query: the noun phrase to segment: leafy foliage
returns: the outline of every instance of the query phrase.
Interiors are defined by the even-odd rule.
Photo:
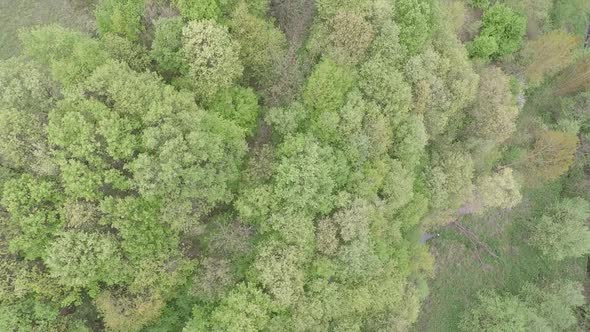
[[[400,1],[396,6],[395,18],[400,26],[400,43],[408,48],[409,51],[413,53],[419,50],[426,42],[429,36],[431,24],[430,23],[430,7],[429,2],[418,0],[407,0],[405,1]]]
[[[8,60],[0,63],[0,119],[0,159],[5,167],[16,169],[26,169],[43,174],[51,174],[53,170],[48,154],[48,147],[46,143],[46,134],[38,129],[44,125],[49,110],[53,105],[55,99],[53,89],[54,85],[49,78],[33,65],[15,60]]]
[[[526,27],[526,18],[515,12],[503,4],[497,4],[484,11],[481,30],[478,36],[469,47],[471,56],[479,57],[484,59],[501,57],[512,53],[518,50],[521,46]]]
[[[535,85],[541,83],[546,75],[552,75],[558,72],[569,64],[571,60],[571,53],[578,43],[577,38],[562,31],[552,31],[528,43],[522,51],[522,55],[527,63],[525,70],[528,80]]]
[[[574,50],[575,38],[557,30],[570,6],[556,0],[552,14],[547,0],[504,1],[356,0],[280,1],[258,0],[101,0],[95,10],[97,34],[86,34],[54,25],[25,29],[21,34],[23,56],[0,62],[0,286],[0,330],[13,331],[268,331],[405,331],[413,328],[433,275],[433,251],[438,259],[446,241],[462,241],[460,248],[449,246],[458,257],[473,249],[480,270],[510,281],[508,287],[464,298],[472,304],[460,325],[467,331],[574,330],[573,308],[584,304],[578,280],[569,277],[576,258],[589,253],[587,218],[587,199],[588,103],[588,57]],[[461,228],[461,219],[488,219],[484,228]],[[425,238],[453,220],[455,225],[424,245]],[[470,264],[448,264],[443,261],[435,270],[462,269]],[[497,213],[519,220],[500,224]],[[527,243],[505,243],[526,233]],[[492,230],[493,238],[479,239],[476,233]],[[519,53],[525,31],[532,41]],[[454,316],[467,307],[450,305]],[[521,255],[534,262],[518,265]],[[456,324],[435,329],[459,330]]]
[[[201,1],[197,2],[188,0],[173,0],[174,4],[179,11],[182,16],[187,19],[196,21],[201,20],[215,20],[219,17],[221,13],[221,9],[218,0],[209,0]]]
[[[188,70],[188,65],[183,54],[182,41],[182,31],[184,24],[180,18],[163,18],[156,22],[155,33],[151,51],[151,57],[156,61],[158,70],[164,76],[185,74]]]
[[[244,75],[246,80],[255,87],[269,88],[268,83],[277,75],[276,71],[286,52],[286,43],[285,36],[272,24],[254,15],[249,13],[244,3],[240,3],[232,14],[230,24],[230,33],[239,45],[239,56],[244,68]]]
[[[70,30],[57,26],[47,26],[45,27],[35,28],[28,32],[24,33],[20,36],[23,46],[24,53],[35,61],[49,69],[54,79],[67,86],[78,84],[90,75],[94,70],[108,59],[106,52],[99,42],[79,32]]]
[[[481,139],[490,140],[501,143],[508,139],[516,129],[516,120],[518,113],[518,109],[509,88],[509,84],[508,77],[498,68],[491,68],[485,70],[480,77],[480,84],[478,90],[478,96],[476,104],[470,114],[472,118],[470,127],[472,135]]]
[[[317,113],[328,112],[336,112],[342,105],[346,94],[351,87],[353,82],[353,77],[346,67],[340,66],[329,60],[325,60],[319,65],[318,65],[310,77],[305,88],[303,99],[307,107],[313,110]]]
[[[561,260],[568,257],[576,257],[584,255],[590,251],[590,231],[586,225],[586,221],[590,213],[588,203],[579,197],[572,199],[565,199],[548,208],[538,221],[533,226],[530,242],[540,250],[545,255],[556,260]]]
[[[533,148],[526,157],[525,165],[531,173],[529,173],[530,181],[545,181],[555,179],[566,172],[574,161],[574,154],[578,144],[578,140],[576,136],[571,134],[554,131],[546,131],[539,134],[534,144]]]
[[[101,0],[95,11],[97,28],[100,33],[104,35],[109,33],[113,33],[129,39],[133,41],[137,40],[142,29],[141,20],[140,22],[144,7],[144,0]]]
[[[513,172],[511,168],[505,168],[492,175],[480,178],[477,184],[477,190],[479,194],[479,197],[485,208],[511,208],[517,205],[521,202],[522,198],[520,191],[519,185],[513,177]]]
[[[361,17],[353,13],[341,11],[334,16],[329,23],[331,31],[328,38],[330,45],[329,53],[330,57],[341,63],[350,63],[355,64],[362,60],[366,52],[372,41],[374,34],[371,24],[366,21]]]
[[[119,278],[115,275],[122,270],[121,259],[114,239],[110,237],[102,237],[97,234],[90,234],[82,232],[67,232],[60,235],[58,240],[54,241],[48,251],[48,255],[46,263],[53,277],[59,280],[59,283],[67,287],[91,287],[97,289],[97,282],[104,282],[108,284],[112,284],[117,282]]]
[[[471,331],[475,330],[482,331],[526,331],[532,326],[537,330],[547,330],[547,327],[536,314],[517,298],[509,296],[500,296],[496,294],[483,294],[480,298],[480,304],[466,315],[461,324],[462,331]]]
[[[205,97],[210,97],[221,89],[230,87],[233,82],[242,76],[243,67],[239,60],[238,51],[238,47],[231,38],[226,28],[222,27],[211,21],[205,21],[197,22],[193,21],[183,28],[182,34],[183,52],[184,57],[189,66],[188,75],[191,79],[197,91]]]

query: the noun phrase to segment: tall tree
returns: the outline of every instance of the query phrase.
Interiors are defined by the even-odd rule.
[[[572,199],[565,199],[548,208],[545,212],[532,226],[531,236],[529,240],[531,244],[539,249],[543,254],[552,259],[557,260],[561,260],[571,257],[580,257],[590,252],[590,230],[587,225],[587,220],[590,215],[590,204],[586,201],[580,198],[574,198]]]
[[[330,33],[328,37],[329,44],[328,55],[339,63],[350,64],[355,64],[363,60],[366,51],[370,45],[374,36],[373,26],[361,16],[352,12],[340,11],[328,22]]]
[[[478,138],[501,143],[508,139],[516,129],[516,119],[518,115],[518,110],[515,99],[510,91],[509,80],[502,70],[496,67],[491,67],[483,71],[480,76],[480,81],[476,103],[470,111],[471,120],[469,126],[470,134]]]
[[[586,54],[583,55],[572,64],[565,69],[553,82],[555,94],[559,96],[565,96],[574,94],[583,90],[590,86],[590,55]]]
[[[260,88],[268,89],[269,85],[277,74],[278,66],[285,56],[287,43],[284,35],[270,22],[262,18],[256,16],[248,12],[248,7],[244,2],[240,2],[233,11],[229,22],[230,32],[232,36],[236,41],[239,46],[239,56],[241,61],[244,66],[244,77],[247,82],[253,86]]]
[[[465,332],[472,331],[492,332],[501,331],[512,331],[516,332],[537,331],[550,331],[545,320],[540,317],[530,308],[526,304],[516,297],[507,295],[502,296],[494,293],[482,293],[479,297],[479,302],[477,306],[469,310],[465,313],[460,325],[460,329]]]
[[[230,87],[234,82],[242,76],[243,68],[239,58],[239,47],[231,37],[226,28],[211,21],[193,21],[183,28],[182,36],[183,46],[183,53],[185,60],[189,65],[188,75],[191,79],[196,93],[200,96],[206,98],[210,97],[221,89]]]
[[[116,34],[134,41],[138,40],[142,29],[141,18],[143,13],[145,0],[102,0],[98,5],[95,12],[98,31],[104,35],[111,33]]]
[[[537,137],[532,150],[528,153],[525,159],[524,165],[527,169],[527,175],[530,182],[539,182],[546,181],[558,178],[567,171],[574,161],[574,156],[578,143],[578,139],[575,134],[571,134],[554,131],[543,131]]]
[[[57,96],[57,90],[51,80],[34,65],[16,60],[0,61],[0,163],[5,167],[15,170],[28,170],[43,174],[51,174],[55,172],[55,167],[49,157],[49,147],[47,143],[46,131],[44,130],[47,120],[47,113],[53,105]]]
[[[505,168],[493,174],[479,178],[476,184],[477,199],[484,208],[498,208],[509,209],[517,205],[521,202],[522,198],[520,191],[520,186],[514,178],[512,168]]]
[[[574,36],[562,31],[551,31],[527,43],[521,54],[525,63],[525,73],[530,83],[536,85],[540,84],[546,76],[552,75],[557,73],[569,64],[573,60],[572,56],[572,52],[575,47],[579,45],[578,39]]]
[[[482,26],[479,34],[469,46],[471,55],[483,58],[495,58],[507,55],[517,51],[521,46],[523,37],[526,31],[526,18],[518,13],[515,12],[504,4],[498,3],[485,10],[482,19]],[[486,47],[481,46],[485,43]]]

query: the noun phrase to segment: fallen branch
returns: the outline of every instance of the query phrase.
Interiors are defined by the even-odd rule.
[[[459,231],[477,247],[479,247],[485,251],[493,257],[497,259],[499,258],[488,245],[481,241],[476,234],[475,234],[470,230],[464,226],[456,222],[452,222],[450,225],[454,226]]]

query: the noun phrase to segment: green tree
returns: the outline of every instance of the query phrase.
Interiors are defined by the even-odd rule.
[[[389,66],[385,59],[380,58],[373,58],[364,63],[360,70],[360,75],[359,86],[362,92],[371,100],[372,100],[382,107],[385,113],[397,122],[401,121],[409,110],[411,103],[411,88],[404,79],[403,75],[394,66]]]
[[[70,86],[75,85],[81,82],[91,74],[93,70],[107,61],[108,55],[99,41],[92,39],[88,36],[82,33],[60,27],[53,25],[31,29],[20,34],[24,54],[31,58],[36,62],[48,68],[54,79],[66,86]]]
[[[196,21],[201,20],[217,20],[221,14],[221,10],[219,0],[205,0],[201,1],[181,0],[172,0],[173,3],[179,11],[182,16],[188,20],[192,20]]]
[[[490,0],[469,0],[469,3],[473,6],[477,8],[485,9],[489,7],[490,5]]]
[[[191,79],[197,93],[206,98],[210,97],[221,89],[230,87],[242,75],[243,67],[239,59],[239,49],[237,44],[233,41],[228,32],[227,29],[211,21],[203,21],[197,22],[193,21],[183,28],[182,34],[183,48],[183,53],[185,60],[189,65],[189,69],[188,74]]]
[[[110,58],[127,64],[132,69],[139,72],[147,70],[150,64],[150,59],[145,48],[144,47],[125,38],[114,34],[108,34],[102,37],[101,41]]]
[[[497,4],[484,11],[482,19],[482,26],[479,34],[472,45],[469,46],[471,56],[486,58],[487,57],[495,58],[507,55],[516,52],[521,46],[522,42],[522,38],[526,31],[526,18],[515,12],[504,4]]]
[[[54,88],[54,84],[36,67],[31,64],[15,60],[0,61],[0,159],[5,167],[15,170],[22,170],[26,169],[41,174],[49,174],[54,173],[54,167],[49,157],[49,151],[45,129],[47,113],[54,103],[57,92]]]
[[[159,73],[166,77],[182,75],[188,73],[188,65],[183,54],[182,41],[182,30],[184,26],[184,22],[179,17],[174,18],[163,18],[157,21],[155,25],[155,32],[150,54],[152,58],[156,61]]]
[[[538,38],[527,43],[525,47],[522,51],[522,56],[526,64],[525,71],[527,78],[531,84],[536,85],[541,84],[545,77],[557,73],[569,64],[572,60],[572,51],[579,43],[576,37],[561,31],[552,31],[543,35]]]
[[[480,76],[480,81],[477,98],[474,106],[470,111],[471,117],[469,127],[470,134],[477,138],[486,140],[490,140],[501,143],[508,139],[516,129],[516,119],[518,115],[518,110],[515,99],[510,90],[508,77],[499,68],[493,67],[483,71]]]
[[[543,287],[541,287],[531,284],[526,284],[522,289],[520,295],[524,302],[536,310],[538,316],[544,318],[549,326],[555,331],[563,331],[576,327],[577,321],[575,310],[586,303],[583,293],[583,288],[581,284],[576,283],[566,280],[561,280]]]
[[[470,155],[458,146],[448,148],[442,151],[435,151],[431,157],[431,163],[430,167],[427,171],[427,183],[430,191],[431,199],[431,204],[434,209],[442,209],[450,207],[454,207],[460,204],[471,195],[472,189],[472,181],[474,169],[472,160]]]
[[[208,104],[208,108],[209,110],[218,114],[223,118],[233,122],[245,131],[250,136],[256,128],[258,116],[260,113],[260,108],[258,98],[254,91],[250,88],[236,87],[232,87],[232,88],[219,91]]]
[[[98,295],[95,301],[98,310],[102,316],[106,328],[112,331],[119,332],[134,332],[139,331],[148,324],[152,323],[158,319],[161,313],[164,303],[160,297],[152,294],[126,294],[122,292],[104,291]]]
[[[479,178],[476,184],[477,199],[480,201],[484,208],[499,208],[508,209],[512,208],[520,203],[522,199],[522,195],[520,193],[520,186],[513,177],[513,172],[511,168],[505,168],[493,174]]]
[[[492,293],[482,293],[479,297],[479,302],[476,307],[469,310],[465,313],[460,325],[461,331],[480,331],[484,332],[505,331],[524,332],[532,330],[537,331],[549,331],[545,321],[541,318],[523,302],[516,297],[507,295],[503,296]]]
[[[11,223],[17,226],[18,231],[17,235],[9,240],[9,247],[10,251],[17,253],[28,259],[44,258],[46,254],[46,248],[61,224],[56,206],[61,199],[56,184],[50,181],[39,179],[27,174],[23,174],[19,177],[10,180],[5,183],[1,203],[9,216]]]
[[[286,308],[296,302],[303,292],[304,280],[304,269],[302,265],[305,261],[305,251],[302,247],[284,245],[277,241],[267,241],[262,244],[255,261],[252,266],[254,278],[269,292],[271,301],[279,308]]]
[[[388,173],[384,180],[382,191],[382,196],[386,199],[392,209],[398,209],[409,203],[413,198],[414,174],[406,169],[400,161],[396,160],[392,160]]]
[[[219,259],[207,257],[203,259],[200,263],[197,273],[193,278],[193,285],[191,291],[191,293],[200,299],[205,300],[213,301],[223,296],[235,283],[236,276],[232,270],[231,262],[226,259]]]
[[[206,113],[197,107],[191,94],[175,91],[150,73],[137,74],[121,64],[109,63],[96,71],[84,87],[87,94],[103,96],[112,102],[112,108],[97,102],[90,103],[95,110],[91,112],[79,107],[71,109],[76,119],[97,117],[98,126],[89,123],[84,131],[74,131],[70,141],[62,146],[70,151],[80,144],[85,144],[74,150],[76,154],[83,152],[86,159],[91,161],[100,156],[104,158],[94,163],[103,169],[109,158],[125,162],[125,170],[132,174],[133,188],[147,197],[159,197],[168,199],[176,204],[166,205],[171,208],[184,206],[184,210],[203,214],[208,212],[216,202],[227,201],[231,198],[232,183],[238,179],[238,167],[245,152],[244,133],[239,127],[211,113]],[[95,131],[104,139],[105,144],[101,145],[106,151],[98,155],[93,151],[97,150]],[[106,167],[113,175],[120,174],[121,169]],[[56,135],[65,135],[67,130],[59,132],[56,127]],[[181,225],[183,218],[175,220]],[[114,181],[121,177],[114,176]]]
[[[262,184],[243,190],[235,204],[241,218],[247,222],[260,223],[268,219],[271,214],[277,212],[283,215],[289,216],[312,217],[319,214],[328,214],[334,206],[336,199],[336,189],[346,178],[348,170],[344,160],[331,148],[320,144],[310,135],[299,134],[295,136],[290,136],[278,147],[272,173],[272,180],[270,184]]]
[[[236,288],[225,297],[211,315],[209,331],[228,331],[253,332],[263,330],[267,324],[270,318],[270,302],[267,296],[252,284],[239,284]],[[184,331],[200,331],[197,329],[192,329],[193,324],[199,324],[190,320]],[[199,319],[198,316],[193,319]]]
[[[88,287],[95,293],[98,289],[98,283],[103,282],[107,284],[113,284],[119,282],[121,279],[119,274],[124,270],[119,252],[115,240],[112,236],[80,232],[63,232],[57,239],[53,241],[48,249],[48,253],[45,262],[50,271],[51,276],[56,278],[61,285],[67,287]]]
[[[462,114],[462,110],[474,100],[477,81],[477,76],[474,72],[461,45],[457,44],[457,40],[450,37],[440,37],[435,48],[428,47],[421,53],[406,60],[404,66],[404,73],[407,81],[412,84],[413,100],[412,107],[415,113],[423,114],[423,120],[428,133],[433,138],[448,131],[457,130],[457,124],[452,122],[450,127],[448,122],[455,116]]]
[[[474,37],[473,41],[468,44],[468,49],[471,56],[478,57],[486,60],[491,58],[498,53],[499,49],[498,42],[494,36],[482,35]]]
[[[230,33],[239,46],[239,53],[240,59],[244,67],[244,79],[253,86],[261,88],[269,88],[269,85],[277,74],[278,66],[283,59],[286,53],[286,40],[284,34],[271,23],[261,18],[249,13],[245,3],[241,1],[232,13],[229,23]]]
[[[575,134],[571,134],[554,131],[543,131],[537,137],[532,150],[528,152],[523,165],[527,170],[529,182],[535,183],[552,180],[557,178],[564,174],[570,167],[574,161],[574,157],[578,144],[578,139]]]
[[[354,81],[354,75],[346,67],[338,65],[332,61],[326,59],[316,66],[309,78],[303,93],[303,100],[306,106],[313,110],[315,114],[320,114],[324,112],[336,112],[343,105],[345,96],[348,91],[352,86]]]
[[[392,146],[392,130],[389,124],[389,119],[382,113],[380,108],[373,102],[367,101],[358,90],[352,90],[347,96],[345,105],[339,111],[339,118],[332,129],[327,117],[323,122],[318,121],[317,125],[312,128],[315,135],[323,138],[327,138],[330,131],[334,131],[333,144],[337,144],[344,152],[346,157],[352,165],[359,166],[366,162],[378,159],[383,158],[388,151]]]
[[[563,27],[569,32],[577,35],[581,35],[586,31],[588,23],[588,15],[590,12],[590,3],[583,0],[556,0],[553,5],[553,9],[551,13],[551,19],[556,27]]]
[[[366,51],[371,44],[374,36],[373,26],[361,16],[353,12],[339,11],[328,23],[330,32],[328,36],[329,44],[328,55],[333,59],[339,63],[346,64],[356,64],[363,60]]]
[[[369,14],[371,11],[371,1],[363,0],[319,0],[316,5],[318,10],[318,14],[322,19],[327,20],[335,16],[338,12],[342,10],[346,10],[351,12],[358,13],[363,16]]]
[[[561,260],[571,257],[580,257],[590,252],[590,231],[585,223],[590,214],[590,204],[581,198],[575,198],[573,199],[564,199],[550,207],[543,214],[532,226],[530,243],[537,248],[545,255],[554,260]]]
[[[19,303],[11,304],[4,303],[0,304],[0,328],[7,331],[11,331],[22,332],[38,330],[60,331],[64,331],[69,329],[75,331],[89,331],[83,324],[74,320],[68,322],[64,319],[59,317],[59,309],[56,307],[44,302],[31,299],[22,299]]]
[[[394,156],[402,162],[407,169],[412,169],[417,166],[425,150],[427,144],[428,138],[424,124],[420,117],[413,115],[400,124],[396,129],[393,137],[392,152]]]
[[[400,36],[399,38],[402,45],[406,46],[411,53],[417,53],[425,44],[430,36],[430,28],[432,24],[430,20],[431,11],[430,2],[418,0],[404,0],[397,3],[395,7],[395,21],[400,25]]]
[[[105,35],[109,33],[113,33],[126,38],[132,41],[137,41],[142,30],[141,19],[144,8],[144,0],[101,0],[97,7],[95,12],[97,28],[101,35]]]

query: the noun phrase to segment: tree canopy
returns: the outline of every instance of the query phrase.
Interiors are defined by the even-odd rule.
[[[124,332],[191,331],[538,331],[587,330],[582,293],[581,258],[590,252],[588,175],[590,136],[589,58],[579,45],[579,18],[572,7],[586,14],[583,3],[539,0],[514,1],[430,0],[119,0],[61,1],[88,23],[83,30],[73,22],[28,24],[24,14],[6,18],[26,4],[0,5],[0,43],[13,36],[4,26],[19,23],[20,48],[0,57],[0,331],[119,331]],[[446,304],[451,323],[424,327],[432,307]],[[437,298],[449,285],[459,285],[469,293],[457,301]],[[498,279],[493,282],[471,279],[483,271]],[[428,286],[450,276],[456,279],[439,288]],[[568,13],[577,21],[565,25]]]

